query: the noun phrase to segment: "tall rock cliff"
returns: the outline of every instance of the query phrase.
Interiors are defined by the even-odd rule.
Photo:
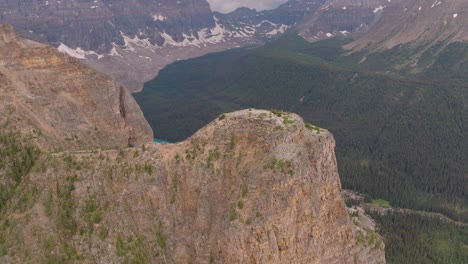
[[[51,47],[19,38],[11,26],[0,25],[0,99],[2,103],[0,107],[0,122],[5,123],[16,131],[33,138],[43,149],[89,149],[94,147],[111,148],[138,146],[144,143],[152,141],[152,131],[137,104],[127,90],[103,74],[83,65],[75,59],[61,53]]]
[[[351,222],[340,192],[340,184],[334,152],[335,141],[329,132],[303,123],[301,118],[293,114],[254,110],[246,110],[224,115],[184,142],[165,145],[152,143],[140,148],[105,151],[72,152],[45,154],[29,174],[16,195],[11,198],[4,212],[6,216],[0,224],[7,227],[0,229],[0,237],[4,238],[0,245],[7,253],[0,257],[1,262],[6,263],[60,260],[66,261],[77,260],[86,263],[122,263],[132,261],[138,263],[385,263],[382,243],[376,232],[356,221]],[[21,209],[14,207],[24,196],[32,199]]]

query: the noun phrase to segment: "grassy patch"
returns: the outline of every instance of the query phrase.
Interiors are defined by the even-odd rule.
[[[0,213],[5,209],[6,204],[12,197],[15,193],[15,189],[20,185],[24,178],[31,170],[35,165],[39,158],[40,152],[37,148],[24,142],[20,135],[16,133],[6,132],[0,131],[0,171],[1,175],[0,182]]]
[[[145,238],[141,236],[134,237],[133,235],[128,236],[126,240],[119,234],[116,241],[116,252],[117,256],[124,258],[124,263],[146,264],[150,262],[148,262],[148,253],[146,252],[144,242],[145,242]]]
[[[315,131],[318,135],[321,131],[321,129],[320,128],[309,123],[305,123],[306,128],[312,131]]]
[[[237,219],[238,214],[237,213],[236,208],[237,207],[233,206],[230,211],[229,214],[229,221],[231,221],[231,222]]]
[[[382,199],[375,199],[370,202],[374,205],[386,208],[392,207],[391,206],[390,202],[387,201]]]
[[[77,224],[74,216],[75,206],[72,194],[75,189],[75,183],[77,179],[77,175],[71,175],[73,176],[68,176],[66,181],[64,185],[59,186],[57,190],[58,194],[58,201],[59,207],[57,213],[57,218],[58,224],[62,231],[63,232],[68,235],[72,235],[76,233],[77,229]]]

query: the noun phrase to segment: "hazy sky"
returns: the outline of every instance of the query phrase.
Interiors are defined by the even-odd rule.
[[[221,12],[226,13],[233,11],[239,7],[247,7],[257,9],[258,11],[268,9],[272,9],[283,3],[287,2],[289,0],[208,0],[211,6],[212,10]]]

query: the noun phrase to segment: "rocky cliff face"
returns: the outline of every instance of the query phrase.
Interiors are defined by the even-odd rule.
[[[341,196],[334,151],[335,142],[329,132],[303,123],[301,118],[293,114],[254,110],[246,110],[224,115],[184,142],[166,145],[152,143],[140,148],[110,151],[69,152],[45,155],[28,176],[18,195],[34,197],[24,210],[11,206],[5,210],[9,225],[0,232],[5,239],[0,244],[8,251],[0,259],[4,263],[77,259],[83,262],[114,263],[133,261],[141,263],[385,263],[383,245],[378,236],[371,229],[358,229],[358,221],[351,222]],[[37,191],[31,194],[27,184],[37,187]]]
[[[7,124],[16,131],[33,138],[43,149],[87,149],[95,147],[112,148],[120,147],[137,146],[152,140],[152,131],[138,106],[127,90],[106,76],[59,52],[54,48],[19,38],[11,26],[0,25],[0,99],[2,103],[0,107],[0,121]]]

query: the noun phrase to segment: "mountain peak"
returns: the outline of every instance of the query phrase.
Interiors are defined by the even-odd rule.
[[[236,13],[247,12],[251,13],[249,12],[257,12],[256,9],[245,7],[240,7],[235,10],[230,13]]]

